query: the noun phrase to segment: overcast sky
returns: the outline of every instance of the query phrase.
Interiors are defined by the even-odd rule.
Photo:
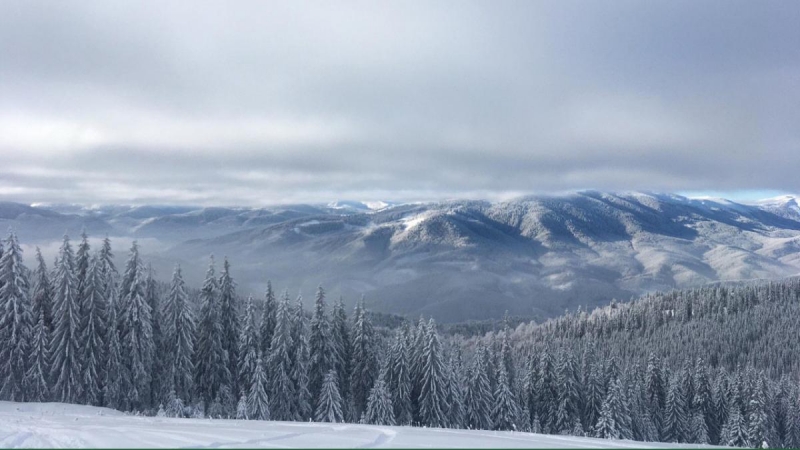
[[[431,1],[299,2],[125,1],[38,2],[6,0],[0,4],[0,199],[34,202],[239,204],[248,205],[339,200],[426,200],[458,197],[500,199],[522,194],[578,189],[743,192],[800,192],[800,1],[735,1]]]

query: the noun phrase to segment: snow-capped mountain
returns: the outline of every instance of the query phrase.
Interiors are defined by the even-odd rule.
[[[269,278],[280,289],[310,293],[319,284],[351,301],[364,294],[372,309],[416,316],[423,313],[447,321],[498,317],[507,309],[511,314],[551,316],[581,305],[591,307],[651,290],[698,285],[715,281],[784,277],[800,273],[800,216],[794,196],[748,205],[721,199],[692,199],[676,195],[647,193],[609,193],[585,191],[567,195],[526,197],[504,202],[467,201],[370,206],[359,202],[338,202],[326,205],[289,205],[271,208],[108,207],[83,209],[0,204],[0,222],[14,227],[25,244],[38,244],[58,240],[65,230],[76,236],[84,226],[90,235],[150,239],[158,243],[145,251],[162,278],[166,278],[175,262],[181,262],[190,282],[199,284],[209,254],[230,257],[241,293],[260,293]],[[126,253],[122,242],[114,249],[120,258]]]

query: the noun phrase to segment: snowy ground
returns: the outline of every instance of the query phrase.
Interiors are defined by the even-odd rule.
[[[191,419],[177,419],[129,416],[111,409],[55,403],[22,403],[0,402],[0,448],[39,447],[148,447],[234,448],[273,447],[277,448],[312,447],[406,447],[448,447],[603,448],[674,448],[680,446],[673,444],[658,444],[507,432],[475,431],[338,424]]]

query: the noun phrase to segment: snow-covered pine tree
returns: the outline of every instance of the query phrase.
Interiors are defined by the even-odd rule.
[[[117,326],[119,322],[118,317],[118,303],[114,289],[108,291],[111,296],[107,308],[107,320],[106,324],[107,336],[107,348],[105,366],[105,377],[103,385],[103,401],[105,406],[116,409],[127,409],[127,398],[126,394],[130,385],[129,375],[125,368],[122,358],[122,347]]]
[[[235,418],[238,420],[248,420],[247,409],[247,399],[244,393],[240,397],[237,406]]]
[[[146,277],[138,251],[138,244],[134,241],[131,248],[128,262],[126,266],[126,279],[132,273],[127,291],[123,291],[123,299],[122,303],[125,307],[124,328],[125,334],[121,336],[123,364],[130,375],[131,389],[127,396],[130,406],[135,410],[149,407],[151,398],[150,393],[154,352],[152,330],[152,313],[146,299]]]
[[[50,400],[50,355],[49,351],[50,341],[50,332],[46,324],[43,308],[39,308],[39,313],[35,321],[32,332],[33,340],[31,344],[31,351],[28,370],[26,377],[26,384],[28,387],[28,400],[36,402],[44,402]]]
[[[465,417],[463,381],[461,375],[461,367],[456,360],[457,358],[454,354],[446,366],[445,365],[446,373],[447,389],[446,402],[448,413],[448,427],[457,429],[464,428]]]
[[[272,281],[268,280],[260,326],[260,335],[261,341],[260,350],[263,355],[269,355],[271,341],[275,328],[275,316],[277,305],[271,282]]]
[[[255,321],[255,309],[253,303],[253,298],[251,294],[246,300],[244,316],[241,322],[241,326],[239,342],[239,361],[238,366],[239,384],[245,394],[249,391],[249,387],[252,385],[253,377],[256,367],[258,355],[260,350],[260,342]]]
[[[412,408],[410,398],[410,385],[408,355],[408,324],[404,323],[403,327],[396,332],[395,340],[389,350],[388,361],[389,366],[387,370],[386,377],[387,386],[392,398],[395,420],[398,425],[410,425],[412,421]]]
[[[559,388],[557,402],[558,406],[555,423],[552,432],[562,434],[569,434],[575,427],[575,422],[579,422],[581,414],[580,405],[580,401],[581,395],[579,389],[579,384],[576,365],[571,353],[564,352],[559,355],[557,367],[557,373],[556,377]]]
[[[676,374],[671,381],[669,387],[667,394],[663,420],[662,435],[662,439],[666,442],[674,442],[672,443],[686,442],[687,432],[688,411],[686,405],[685,395],[683,391],[682,375]]]
[[[42,314],[44,318],[44,324],[47,329],[48,335],[52,334],[53,328],[52,312],[53,304],[53,289],[49,273],[39,247],[36,247],[36,256],[37,266],[33,274],[33,289],[31,299],[31,316],[34,321]]]
[[[107,300],[104,296],[105,292],[101,275],[100,259],[96,256],[91,258],[85,274],[81,291],[82,301],[82,314],[81,347],[83,354],[82,362],[83,386],[83,399],[86,404],[98,406],[102,404],[102,399],[104,375],[104,367],[106,359],[106,308]]]
[[[167,399],[167,403],[165,411],[167,417],[171,417],[176,418],[186,417],[184,402],[181,398],[177,397],[175,391],[171,390],[168,394]]]
[[[219,287],[220,319],[222,327],[222,340],[223,348],[227,356],[227,368],[230,375],[230,379],[227,385],[231,392],[234,399],[238,397],[238,355],[239,335],[240,331],[238,302],[235,290],[236,284],[231,275],[229,260],[225,257],[223,263],[223,269],[219,281]]]
[[[765,448],[774,447],[778,445],[777,439],[774,432],[774,427],[772,413],[771,409],[773,404],[769,398],[769,390],[767,386],[767,382],[763,374],[758,374],[754,384],[749,401],[748,412],[749,417],[747,430],[748,442],[753,446]]]
[[[442,409],[446,407],[446,384],[441,347],[434,319],[429,320],[427,334],[429,338],[423,353],[423,362],[421,374],[421,385],[419,402],[421,425],[429,427],[445,427],[447,423],[447,416]]]
[[[166,364],[165,373],[170,379],[169,384],[178,399],[185,401],[191,401],[194,384],[194,367],[193,356],[194,352],[195,326],[194,318],[184,282],[180,265],[176,265],[171,282],[170,289],[163,312],[164,353],[166,357]]]
[[[340,296],[334,305],[332,313],[331,324],[331,338],[336,351],[334,363],[340,388],[340,393],[345,403],[350,401],[349,394],[350,365],[351,361],[351,340],[348,322],[343,298]]]
[[[319,422],[329,422],[336,423],[343,422],[342,405],[342,399],[340,395],[336,378],[336,374],[335,370],[330,370],[324,380],[321,392],[320,399],[315,412],[315,420]]]
[[[55,400],[67,403],[76,403],[80,400],[82,383],[80,360],[80,334],[81,328],[80,307],[75,276],[75,268],[74,255],[67,235],[65,234],[59,253],[54,286],[54,305],[53,309],[54,331],[52,339],[53,359],[51,380],[54,384],[52,392]]]
[[[492,417],[493,429],[498,430],[515,430],[519,419],[520,411],[514,395],[511,391],[504,364],[499,364],[499,373],[497,379],[497,385],[494,396],[494,406],[492,410]]]
[[[428,342],[428,327],[422,316],[421,316],[414,331],[412,338],[412,343],[409,349],[410,377],[411,387],[411,396],[413,419],[413,423],[420,423],[422,419],[420,415],[420,395],[422,383],[422,369],[424,364],[424,360],[423,356],[425,347]]]
[[[145,298],[151,313],[152,341],[152,352],[150,396],[150,405],[159,404],[166,399],[171,389],[171,387],[167,381],[168,377],[166,370],[166,364],[160,356],[165,354],[162,324],[163,320],[161,316],[162,310],[162,300],[158,291],[154,270],[151,265],[148,264],[146,272],[147,274],[145,284]]]
[[[747,424],[738,407],[734,405],[731,405],[731,409],[728,414],[728,418],[721,431],[720,441],[719,444],[722,445],[738,447],[750,447],[751,445],[748,438]]]
[[[311,321],[309,342],[310,354],[309,377],[309,390],[312,394],[315,407],[319,396],[325,375],[334,367],[335,361],[339,358],[336,354],[337,350],[331,334],[331,325],[325,309],[325,293],[321,285],[317,291],[314,310]]]
[[[90,247],[85,228],[81,231],[81,240],[78,245],[75,257],[75,276],[77,285],[78,297],[81,307],[81,316],[84,317],[86,313],[83,309],[85,305],[84,294],[86,280],[88,273],[91,256],[90,251]],[[83,361],[81,361],[81,365],[83,365]]]
[[[584,425],[585,431],[594,430],[600,415],[603,402],[606,396],[601,369],[601,364],[598,360],[589,365],[588,384],[585,388],[586,396],[585,402]]]
[[[26,401],[26,375],[28,370],[32,325],[29,294],[29,281],[27,277],[27,272],[23,265],[21,248],[14,233],[10,232],[6,242],[6,248],[0,259],[0,398],[12,401]]]
[[[783,443],[786,448],[800,448],[800,390],[796,385],[791,391],[788,397],[787,420],[785,437]]]
[[[706,436],[705,443],[714,442],[718,441],[719,432],[719,428],[717,420],[717,413],[714,406],[713,396],[710,382],[708,376],[708,370],[703,360],[699,359],[695,365],[694,382],[694,388],[695,392],[694,399],[694,410],[699,412],[703,419]],[[696,429],[698,424],[693,424],[691,428]],[[699,443],[696,439],[695,442]]]
[[[269,398],[267,392],[268,381],[263,359],[259,351],[256,362],[255,369],[252,375],[252,380],[247,399],[247,408],[248,418],[252,420],[270,420]]]
[[[201,307],[197,333],[195,352],[195,388],[202,401],[207,415],[212,402],[219,397],[220,391],[224,388],[229,388],[231,374],[228,370],[228,358],[222,343],[223,337],[222,324],[220,319],[219,292],[214,266],[214,260],[212,255],[200,295]]]
[[[370,393],[366,410],[364,416],[364,422],[368,424],[383,425],[396,425],[392,402],[391,395],[386,385],[384,377],[384,371],[381,371]]]
[[[364,302],[363,297],[354,316],[352,355],[351,389],[356,417],[360,417],[366,409],[369,392],[373,385],[378,374],[378,365],[375,344],[375,332],[364,308]]]
[[[661,367],[661,361],[652,351],[648,357],[646,372],[646,390],[647,406],[654,423],[661,436],[663,412],[666,400],[666,390]]]
[[[309,369],[310,359],[308,338],[309,334],[307,321],[304,310],[302,301],[302,297],[298,297],[293,313],[293,336],[292,340],[294,344],[292,371],[291,377],[295,388],[296,398],[295,420],[300,421],[305,421],[311,419],[314,411],[312,404],[312,396],[309,390]]]
[[[489,382],[487,377],[483,354],[486,348],[480,345],[475,354],[472,366],[469,371],[466,378],[468,380],[465,392],[465,426],[470,429],[492,429],[493,425],[491,417],[493,406],[493,394],[490,390]]]
[[[595,437],[611,439],[631,439],[630,420],[630,416],[624,396],[622,381],[617,378],[610,386],[606,397],[601,408],[601,413],[595,428]]]
[[[557,404],[558,392],[555,372],[550,349],[545,347],[539,354],[540,360],[538,366],[539,370],[538,383],[536,390],[538,394],[536,405],[543,432],[548,433],[552,433],[555,426],[556,416],[558,406]]]
[[[292,330],[288,292],[285,292],[277,306],[276,317],[276,325],[270,346],[270,352],[268,364],[270,368],[270,411],[272,419],[285,421],[294,420],[296,408],[296,396],[294,385],[291,379],[293,346],[291,334]]]

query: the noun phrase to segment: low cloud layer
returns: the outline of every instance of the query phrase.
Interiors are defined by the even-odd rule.
[[[426,200],[459,197],[501,198],[527,193],[587,188],[726,191],[756,189],[800,192],[800,31],[800,4],[786,1],[679,1],[649,2],[617,0],[605,2],[444,2],[78,2],[9,1],[0,3],[0,199],[36,202],[237,204],[252,205],[342,199]]]

